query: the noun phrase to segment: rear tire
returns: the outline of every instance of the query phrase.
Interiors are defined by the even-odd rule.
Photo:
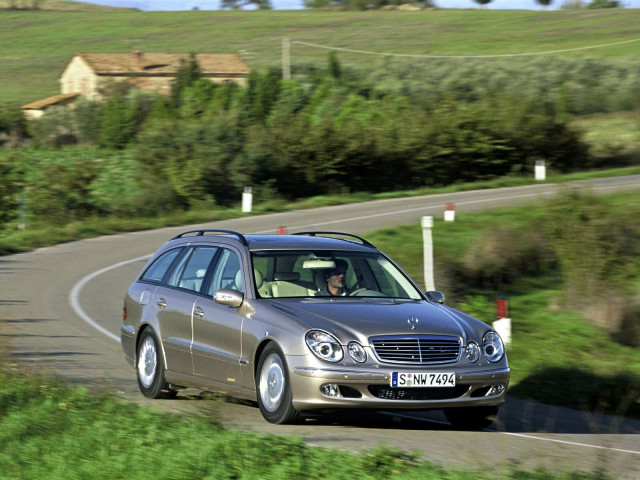
[[[480,430],[489,426],[493,423],[498,412],[499,407],[495,406],[484,406],[482,407],[465,407],[444,409],[444,413],[447,419],[456,430]]]
[[[268,422],[276,424],[295,423],[300,419],[300,413],[293,407],[291,387],[286,363],[282,352],[273,342],[266,346],[260,357],[256,374],[257,399],[260,410],[263,416]]]
[[[140,390],[145,397],[157,399],[158,398],[171,398],[175,397],[176,393],[165,380],[164,375],[164,359],[160,344],[155,333],[151,328],[147,328],[142,332],[138,345],[136,370],[138,383]]]

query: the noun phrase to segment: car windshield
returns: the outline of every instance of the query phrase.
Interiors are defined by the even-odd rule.
[[[309,297],[361,296],[419,300],[423,298],[421,293],[403,273],[387,258],[376,252],[326,251],[308,251],[257,251],[252,253],[256,292],[260,298]]]

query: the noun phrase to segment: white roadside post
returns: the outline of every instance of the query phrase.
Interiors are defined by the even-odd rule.
[[[242,212],[244,213],[248,213],[252,211],[252,187],[245,186],[243,194],[242,197]]]
[[[546,178],[546,172],[545,161],[543,160],[537,160],[535,166],[535,179],[538,180],[545,180]]]
[[[496,302],[496,314],[497,320],[493,322],[492,326],[494,329],[501,337],[505,346],[510,344],[512,335],[511,332],[511,319],[508,314],[508,305],[506,299],[498,299]]]
[[[422,216],[421,222],[423,233],[424,269],[424,276],[426,288],[426,291],[435,290],[433,268],[433,243],[432,238],[433,216]]]

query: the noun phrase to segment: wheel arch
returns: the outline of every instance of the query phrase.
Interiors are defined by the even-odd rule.
[[[255,350],[253,361],[253,377],[255,382],[258,366],[258,364],[264,350],[269,344],[274,343],[282,352],[282,350],[278,343],[274,340],[270,338],[263,338],[260,342]],[[256,392],[257,390],[257,384],[256,386]]]
[[[138,362],[138,356],[140,344],[140,340],[142,337],[143,333],[149,329],[151,329],[157,339],[159,344],[158,347],[161,351],[162,355],[163,367],[167,370],[167,364],[165,351],[163,342],[159,335],[157,330],[150,323],[145,323],[140,325],[139,329],[138,329],[135,341],[134,358],[134,367],[137,368]]]

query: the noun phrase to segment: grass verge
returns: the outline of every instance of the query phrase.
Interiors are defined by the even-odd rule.
[[[150,408],[121,402],[109,394],[94,394],[83,388],[71,389],[54,380],[0,367],[0,381],[4,387],[0,390],[0,469],[2,478],[15,480],[39,478],[72,480],[77,479],[150,479],[157,480],[181,478],[214,479],[380,479],[468,480],[473,479],[585,480],[606,478],[600,473],[550,473],[545,471],[525,472],[515,471],[502,475],[477,473],[459,470],[446,470],[434,464],[418,461],[416,455],[380,446],[361,455],[340,450],[309,447],[301,439],[270,435],[265,436],[226,429],[210,418],[188,417],[158,412]]]

